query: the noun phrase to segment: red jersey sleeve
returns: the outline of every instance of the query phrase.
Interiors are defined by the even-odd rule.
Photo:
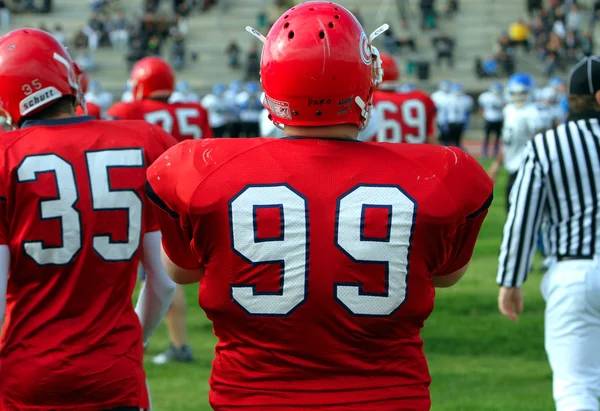
[[[457,215],[456,222],[456,230],[451,240],[451,251],[444,265],[434,275],[445,275],[453,273],[463,267],[470,261],[480,229],[493,199],[493,183],[483,168],[472,156],[457,148],[447,148],[447,164],[449,171],[444,180],[446,187],[454,201]]]
[[[112,120],[121,119],[135,119],[131,114],[130,104],[121,102],[120,102],[113,105],[107,112],[107,118]]]
[[[430,136],[434,134],[435,130],[435,121],[437,110],[435,105],[431,97],[425,94],[423,100],[426,108],[427,122],[426,126],[427,128],[427,135]]]
[[[163,235],[162,239],[163,249],[174,264],[186,269],[194,269],[202,266],[192,248],[193,244],[192,227],[189,215],[190,203],[201,179],[199,171],[194,167],[195,140],[187,140],[169,149],[154,162],[147,170],[147,187],[148,197],[156,206],[156,215]]]

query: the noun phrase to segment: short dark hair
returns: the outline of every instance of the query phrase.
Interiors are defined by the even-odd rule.
[[[574,112],[587,111],[592,110],[596,111],[600,111],[600,106],[596,100],[595,96],[591,95],[577,95],[571,94],[567,96],[568,100],[569,111]]]
[[[28,116],[21,118],[18,125],[20,127],[25,121],[30,120],[44,120],[51,119],[63,114],[74,114],[75,102],[75,97],[71,96],[64,96],[57,100],[51,105],[38,112]]]

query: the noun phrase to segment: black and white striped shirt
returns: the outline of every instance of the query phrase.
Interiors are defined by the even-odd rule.
[[[600,253],[600,138],[600,112],[591,111],[570,116],[567,122],[536,136],[528,144],[526,157],[519,171],[510,199],[511,204],[504,230],[499,260],[497,283],[507,287],[520,287],[526,279],[531,267],[539,230],[541,225],[546,254],[560,260],[564,258],[590,258]]]

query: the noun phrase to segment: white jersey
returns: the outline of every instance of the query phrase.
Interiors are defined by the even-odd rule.
[[[499,94],[488,91],[486,91],[479,96],[478,101],[479,106],[483,109],[483,117],[485,121],[490,122],[501,122],[503,119],[503,110],[505,103],[503,97]]]
[[[519,169],[525,154],[525,148],[528,142],[538,133],[543,129],[543,119],[537,107],[531,103],[519,108],[512,104],[507,105],[504,110],[504,123],[502,137],[503,144],[504,166],[509,173],[516,173]]]
[[[473,100],[470,96],[463,94],[450,94],[446,99],[447,110],[446,117],[447,123],[452,124],[464,124],[468,123],[469,116],[473,106]]]
[[[436,122],[440,125],[444,125],[448,123],[448,117],[447,113],[448,105],[448,99],[450,94],[442,90],[438,90],[432,94],[431,97],[436,107],[437,112],[436,115]]]
[[[212,128],[216,128],[221,127],[227,124],[228,122],[229,107],[224,97],[212,94],[208,94],[202,99],[201,104],[208,112],[209,116],[209,123]]]
[[[263,109],[259,94],[251,94],[245,91],[238,94],[235,101],[237,107],[238,107],[240,119],[242,122],[255,123],[260,123],[260,116]]]
[[[184,92],[176,91],[171,94],[171,95],[168,101],[172,104],[177,103],[199,103],[200,101],[199,97],[196,93],[192,92]]]
[[[134,101],[134,99],[133,94],[131,90],[127,90],[122,94],[121,98],[121,102],[130,102]]]

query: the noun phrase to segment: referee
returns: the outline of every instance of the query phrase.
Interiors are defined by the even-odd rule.
[[[525,159],[520,168],[511,197],[510,209],[504,231],[500,254],[497,280],[500,286],[498,301],[500,312],[516,322],[518,313],[523,311],[523,295],[521,290],[531,266],[536,244],[536,236],[541,225],[547,252],[555,260],[542,280],[542,294],[546,301],[545,318],[545,345],[549,361],[553,371],[553,393],[557,411],[599,411],[600,392],[600,57],[588,57],[576,64],[569,74],[568,90],[569,114],[567,122],[536,136],[527,145]]]

